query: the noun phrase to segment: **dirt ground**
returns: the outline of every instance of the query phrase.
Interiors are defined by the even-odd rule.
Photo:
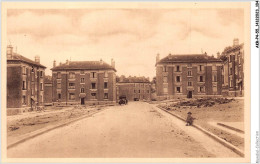
[[[170,115],[155,107],[145,102],[129,102],[128,105],[116,106],[109,107],[96,114],[63,127],[54,130],[29,140],[9,149],[7,153],[8,157],[13,158],[101,158],[172,158],[176,157],[183,158],[198,158],[231,157],[238,157],[238,155],[195,128],[187,126],[179,119],[175,119]]]
[[[64,108],[58,107],[49,107],[45,110],[40,112],[30,112],[12,116],[7,116],[7,143],[15,138],[20,136],[48,126],[53,125],[64,122],[65,123],[66,122],[84,115],[89,115],[95,112],[104,108],[104,106],[92,106],[90,107],[62,107]]]
[[[237,147],[241,149],[244,149],[244,138],[234,135],[226,131],[224,131],[216,127],[209,124],[208,122],[244,122],[244,100],[242,99],[235,99],[231,101],[223,104],[219,104],[218,102],[213,103],[214,105],[205,106],[203,105],[197,107],[196,104],[193,106],[182,106],[177,104],[169,103],[160,104],[159,106],[163,107],[169,111],[178,115],[185,119],[186,119],[187,115],[188,112],[192,112],[192,117],[196,118],[194,121],[194,123],[199,125],[223,139]],[[193,103],[185,103],[188,104],[188,105]],[[213,102],[215,100],[209,100]],[[209,104],[211,103],[206,103]]]

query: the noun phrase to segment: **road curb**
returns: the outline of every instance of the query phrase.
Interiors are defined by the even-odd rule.
[[[216,124],[222,126],[231,130],[233,130],[240,133],[244,134],[244,131],[241,130],[228,125],[222,123],[218,123]]]
[[[200,126],[195,124],[192,125],[192,126],[199,130],[210,137],[224,146],[228,148],[237,154],[241,157],[244,157],[244,152],[238,148],[224,140],[212,133],[206,130]],[[181,117],[166,110],[160,107],[156,107],[167,113],[185,122],[187,121]]]
[[[102,109],[97,111],[96,111],[88,115],[83,116],[78,118],[76,118],[67,122],[59,123],[58,124],[46,127],[32,132],[31,133],[22,135],[19,140],[14,141],[7,145],[7,149],[11,148],[15,146],[28,140],[43,134],[58,128],[63,127],[70,124],[85,118],[93,116],[93,115],[102,111],[106,109]]]

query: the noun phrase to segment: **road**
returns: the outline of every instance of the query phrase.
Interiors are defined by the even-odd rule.
[[[129,102],[129,105],[119,106],[113,106],[92,116],[73,123],[61,128],[49,132],[20,144],[7,150],[8,158],[43,158],[47,157],[52,158],[104,158],[108,157],[113,158],[164,158],[207,157],[238,157],[237,155],[201,132],[193,127],[187,126],[181,121],[153,106],[144,102]]]

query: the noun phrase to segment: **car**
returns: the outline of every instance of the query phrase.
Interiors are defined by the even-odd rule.
[[[134,98],[134,101],[139,101],[139,98]]]
[[[128,102],[128,101],[125,95],[121,95],[120,97],[119,95],[119,105],[123,104],[127,104]]]

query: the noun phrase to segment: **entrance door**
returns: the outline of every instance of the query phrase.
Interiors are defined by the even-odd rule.
[[[192,98],[192,91],[188,91],[187,99],[188,98]]]
[[[81,105],[84,105],[85,103],[84,98],[81,98]]]

